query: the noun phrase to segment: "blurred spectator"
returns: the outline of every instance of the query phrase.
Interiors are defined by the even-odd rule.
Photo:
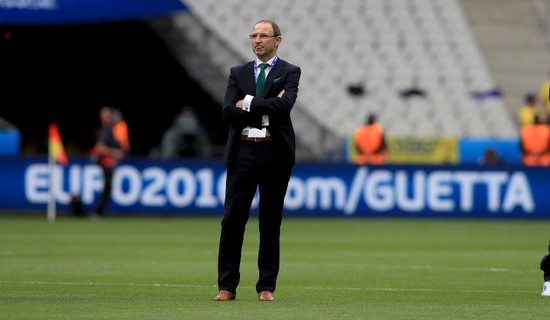
[[[526,95],[524,99],[524,104],[520,108],[518,114],[518,119],[520,128],[527,124],[531,124],[534,122],[534,118],[537,113],[537,99],[535,95],[531,93]]]
[[[483,155],[479,160],[478,163],[481,165],[501,165],[505,164],[505,162],[498,154],[495,149],[488,147],[485,151]]]
[[[369,114],[364,124],[357,128],[353,134],[354,144],[357,150],[356,163],[361,164],[383,164],[386,162],[387,152],[387,148],[384,133],[384,129],[377,121],[375,114]]]
[[[525,166],[550,166],[550,126],[546,123],[541,121],[538,115],[535,115],[533,124],[529,124],[522,127],[520,131],[520,147],[522,154],[522,161]]]
[[[91,155],[92,160],[101,166],[103,174],[103,188],[98,202],[91,217],[103,216],[107,205],[111,197],[112,181],[115,170],[120,161],[126,157],[130,151],[128,128],[120,110],[107,106],[100,108],[100,117],[101,127],[98,133],[97,139]]]
[[[541,122],[546,122],[548,118],[548,114],[550,113],[550,68],[549,70],[549,79],[545,80],[541,85],[539,91],[539,97],[542,109],[543,114],[543,118],[541,118]]]
[[[205,130],[201,125],[199,120],[196,114],[190,106],[184,106],[180,113],[175,119],[172,124],[165,132],[162,138],[159,153],[160,158],[169,159],[183,157],[194,157],[207,158],[211,156],[210,140]]]

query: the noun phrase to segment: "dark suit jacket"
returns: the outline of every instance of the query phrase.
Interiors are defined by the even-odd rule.
[[[269,125],[267,129],[273,137],[273,143],[281,144],[283,152],[281,159],[289,164],[295,164],[295,136],[290,114],[297,98],[301,69],[277,57],[276,62],[266,78],[264,93],[264,98],[255,97],[251,103],[250,112],[235,107],[236,103],[247,95],[255,95],[255,85],[254,62],[249,62],[243,65],[231,67],[222,112],[222,118],[228,124],[229,130],[224,162],[226,167],[234,163],[237,150],[236,146],[239,142],[240,136],[243,129],[248,126],[262,128],[261,123],[262,115],[269,115]],[[277,95],[284,89],[285,91],[283,97],[278,99]]]

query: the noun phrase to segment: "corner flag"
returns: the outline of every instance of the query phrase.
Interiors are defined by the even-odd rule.
[[[50,158],[54,159],[58,163],[64,165],[68,164],[68,160],[62,141],[57,125],[54,123],[50,123],[49,128],[49,137],[48,144],[49,154]]]
[[[58,181],[58,177],[56,173],[55,164],[58,163],[64,166],[68,164],[68,160],[57,125],[54,123],[50,123],[48,134],[48,151],[49,155],[48,160],[50,176],[49,189],[49,196],[47,212],[47,217],[48,221],[53,222],[56,218],[56,204],[55,187]]]

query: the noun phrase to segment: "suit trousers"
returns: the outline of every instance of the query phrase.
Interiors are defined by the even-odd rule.
[[[240,265],[245,229],[256,192],[259,191],[259,208],[258,212],[259,230],[259,245],[257,265],[259,270],[259,277],[256,284],[256,291],[275,291],[280,263],[280,230],[285,197],[293,165],[280,159],[279,143],[271,142],[239,141],[239,150],[236,160],[227,169],[224,216],[221,222],[221,232],[219,245],[218,266],[218,286],[220,290],[227,290],[235,294],[240,280]]]
[[[103,186],[99,200],[95,208],[94,212],[99,215],[103,215],[111,197],[112,187],[114,172],[115,168],[103,165],[101,165],[102,170],[103,174]]]

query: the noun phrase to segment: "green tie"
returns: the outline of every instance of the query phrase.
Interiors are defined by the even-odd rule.
[[[261,70],[258,76],[256,86],[256,91],[255,96],[259,97],[263,97],[264,88],[265,84],[265,69],[268,65],[267,63],[263,63],[259,65],[259,66]]]

